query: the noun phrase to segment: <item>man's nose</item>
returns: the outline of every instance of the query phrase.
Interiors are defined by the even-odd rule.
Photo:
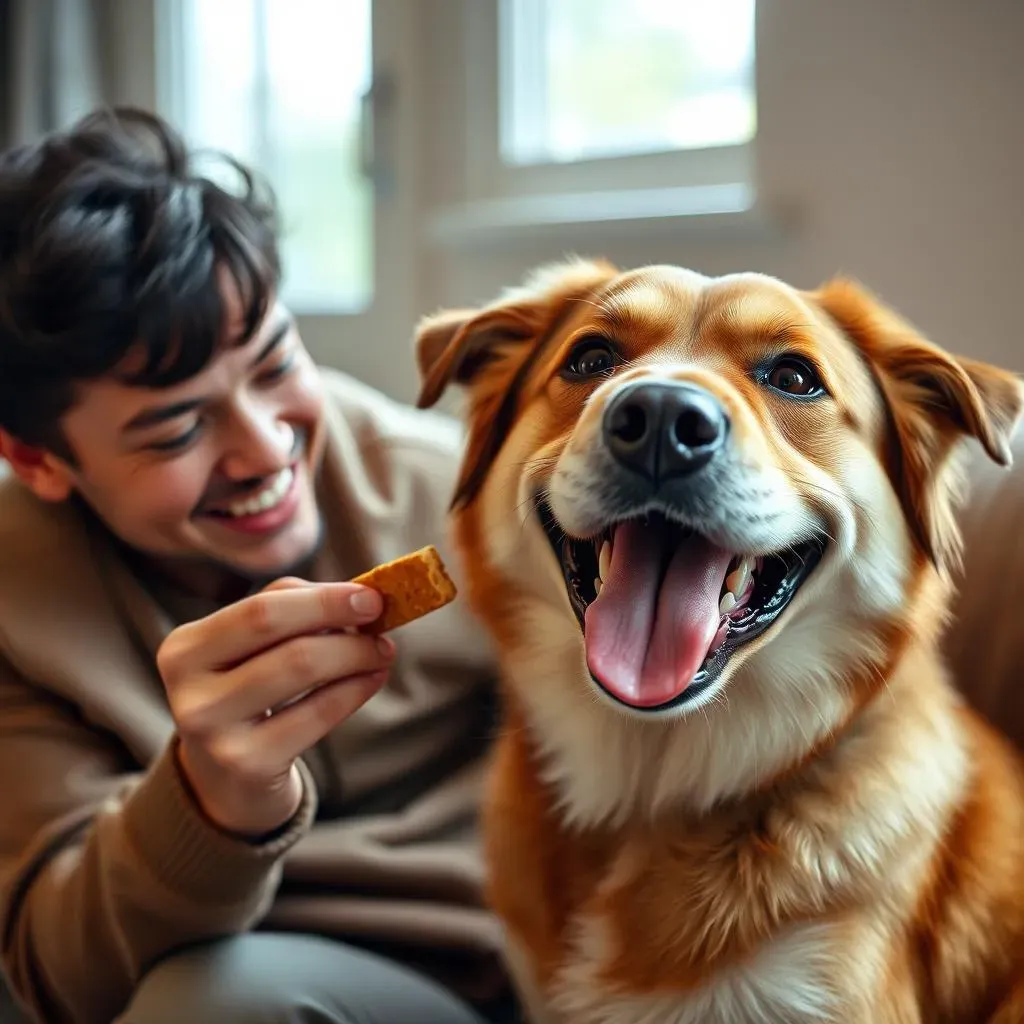
[[[277,472],[289,465],[292,460],[296,438],[295,429],[270,410],[249,409],[238,411],[233,418],[229,452],[224,460],[224,469],[227,475],[235,479],[257,478]]]

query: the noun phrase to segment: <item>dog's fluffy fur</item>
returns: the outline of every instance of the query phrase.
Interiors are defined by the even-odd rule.
[[[966,708],[949,681],[938,651],[958,549],[954,510],[957,454],[966,438],[976,439],[991,458],[1005,464],[1022,403],[1020,382],[1006,371],[946,354],[854,282],[834,281],[811,293],[753,273],[714,279],[664,265],[624,273],[603,262],[572,261],[542,269],[483,309],[446,311],[424,319],[416,335],[424,406],[433,404],[450,382],[466,389],[468,441],[452,518],[472,606],[498,643],[504,676],[504,719],[484,814],[490,897],[507,930],[510,964],[532,1020],[617,1024],[713,1022],[1024,1022],[1024,775],[1018,753]],[[699,526],[734,551],[772,551],[816,530],[830,537],[823,559],[767,634],[739,648],[714,686],[684,709],[645,715],[613,703],[593,682],[557,558],[538,518],[534,498],[542,493],[563,531],[585,535],[600,514],[601,412],[624,382],[653,376],[695,382],[718,398],[730,416],[731,477]],[[822,401],[796,403],[769,392],[752,372],[768,355],[795,349],[817,364],[830,392]],[[599,335],[615,342],[624,363],[595,381],[566,380],[560,371],[578,338]]]

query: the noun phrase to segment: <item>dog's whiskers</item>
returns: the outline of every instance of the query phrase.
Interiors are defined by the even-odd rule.
[[[853,495],[841,493],[815,481],[796,475],[791,475],[791,479],[795,482],[834,499],[833,508],[841,502],[847,501],[854,505],[863,515],[871,514],[868,506]]]
[[[611,317],[614,313],[606,303],[582,296],[572,296],[568,298],[569,302],[584,304],[591,306],[607,317]]]

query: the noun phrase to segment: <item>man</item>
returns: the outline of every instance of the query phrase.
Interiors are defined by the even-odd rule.
[[[492,724],[491,660],[459,602],[377,641],[356,631],[380,611],[380,595],[340,581],[429,542],[441,546],[460,437],[452,422],[398,405],[350,379],[315,369],[276,290],[280,278],[272,202],[243,167],[235,191],[196,175],[182,142],[168,125],[138,111],[94,115],[0,160],[0,451],[13,471],[0,488],[0,930],[7,983],[33,1019],[50,1022],[315,1021],[470,1022],[494,1012],[504,989],[497,927],[482,905],[473,825],[481,762]]]

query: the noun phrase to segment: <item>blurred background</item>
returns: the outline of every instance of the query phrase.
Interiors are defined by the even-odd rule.
[[[572,253],[607,257],[625,266],[671,261],[711,274],[756,269],[808,287],[837,272],[857,275],[945,347],[1024,371],[1024,258],[1024,0],[421,0],[0,0],[0,146],[61,125],[98,103],[134,103],[168,115],[195,144],[229,150],[267,174],[281,200],[285,224],[286,295],[313,355],[405,400],[416,393],[409,338],[418,315],[443,305],[484,302],[530,267]]]

